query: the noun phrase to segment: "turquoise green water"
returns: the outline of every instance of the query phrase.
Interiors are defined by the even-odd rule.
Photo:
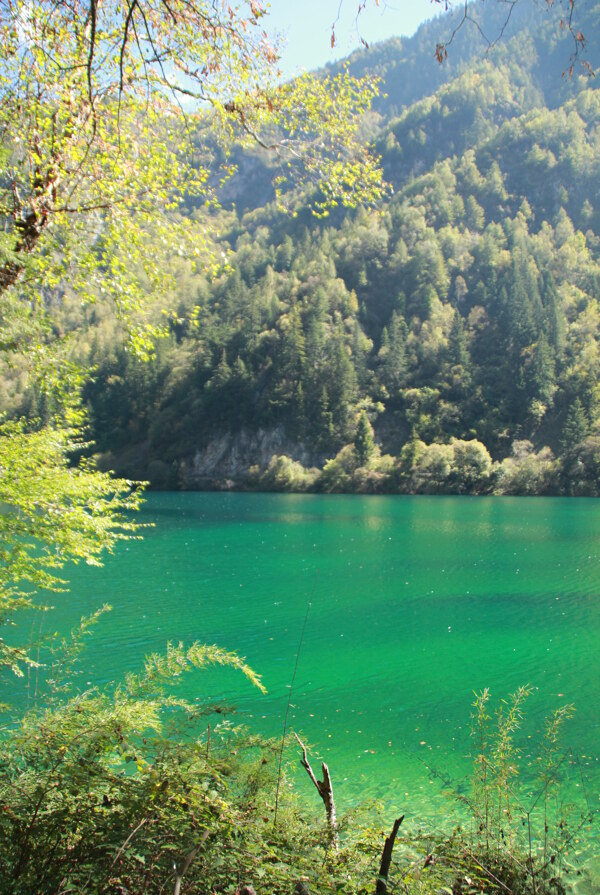
[[[582,757],[581,785],[598,806],[600,739],[600,503],[591,500],[203,494],[151,494],[141,517],[154,525],[141,540],[123,545],[102,569],[74,569],[71,597],[57,596],[57,610],[43,622],[63,631],[102,602],[110,602],[115,610],[102,619],[88,648],[85,680],[103,683],[138,667],[145,653],[163,649],[167,640],[213,642],[241,653],[262,676],[269,695],[262,696],[241,677],[223,669],[192,677],[187,685],[190,695],[237,705],[237,717],[271,735],[281,731],[301,630],[309,600],[311,604],[292,697],[290,723],[331,766],[341,809],[366,795],[419,815],[440,812],[440,786],[427,771],[433,766],[450,775],[458,787],[470,768],[469,715],[474,691],[487,686],[499,698],[524,683],[534,686],[525,736],[534,738],[547,711],[569,701],[577,705],[564,742]]]

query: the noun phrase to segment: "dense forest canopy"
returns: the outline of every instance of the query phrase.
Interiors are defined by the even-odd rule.
[[[372,207],[332,208],[322,217],[323,186],[277,187],[274,161],[265,151],[233,148],[239,171],[226,184],[223,205],[206,216],[193,196],[182,193],[179,207],[166,213],[165,227],[185,222],[192,243],[209,229],[222,235],[215,245],[225,264],[212,270],[191,260],[184,247],[164,255],[164,230],[145,233],[137,253],[128,252],[127,276],[143,283],[149,256],[159,257],[163,279],[154,296],[147,286],[145,308],[170,309],[149,364],[128,351],[112,304],[96,288],[93,305],[82,309],[75,286],[58,279],[51,298],[54,326],[74,335],[72,358],[95,373],[84,389],[94,441],[106,464],[133,478],[147,478],[159,487],[215,486],[232,480],[245,487],[532,493],[596,493],[598,462],[597,300],[599,279],[598,94],[593,78],[559,76],[569,40],[530,6],[518,4],[503,40],[488,56],[479,55],[459,31],[446,69],[425,62],[438,22],[425,26],[412,41],[383,44],[350,59],[350,74],[380,78],[387,94],[362,121],[363,133],[379,157],[390,192]],[[8,370],[3,378],[4,404],[12,414],[40,417],[48,399]],[[599,4],[579,9],[581,31],[593,34],[598,25]],[[505,10],[486,5],[478,10],[488,31],[501,28]],[[364,438],[365,419],[374,432],[375,451],[367,457],[355,442]]]

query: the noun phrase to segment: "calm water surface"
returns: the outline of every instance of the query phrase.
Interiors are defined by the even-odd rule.
[[[270,734],[280,733],[305,613],[311,602],[292,700],[290,723],[331,766],[341,808],[369,795],[414,814],[440,810],[440,783],[430,772],[437,768],[460,788],[470,768],[469,716],[474,691],[488,686],[497,699],[524,683],[534,686],[524,735],[526,750],[550,710],[571,701],[577,709],[564,741],[581,759],[580,786],[597,807],[600,788],[600,502],[588,500],[498,498],[317,496],[174,493],[149,496],[142,520],[154,523],[141,540],[123,545],[101,570],[75,568],[69,606],[61,605],[43,622],[65,630],[83,614],[108,601],[115,609],[99,623],[88,651],[86,679],[96,682],[110,681],[139,666],[146,653],[163,649],[167,640],[213,642],[242,654],[262,676],[269,695],[263,697],[240,676],[224,670],[205,672],[187,680],[188,694],[236,705],[239,718]]]

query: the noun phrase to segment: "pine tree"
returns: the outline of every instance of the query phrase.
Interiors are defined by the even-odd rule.
[[[352,417],[351,413],[357,396],[357,377],[345,343],[343,329],[340,327],[331,340],[328,347],[328,363],[325,371],[327,392],[329,397],[329,409],[332,415],[333,424],[336,437],[343,443],[347,442],[351,434]]]
[[[527,271],[527,262],[521,251],[517,250],[513,254],[512,281],[507,290],[507,304],[506,309],[508,318],[507,322],[512,344],[513,357],[518,357],[523,349],[528,346],[535,340],[536,334],[533,301],[528,289],[529,284],[529,277]]]
[[[226,351],[223,347],[219,363],[211,380],[211,387],[217,389],[224,388],[229,382],[231,378],[231,369],[227,361]]]
[[[564,352],[566,339],[566,319],[552,272],[546,272],[542,275],[541,284],[541,289],[545,318],[545,327],[550,345],[554,351],[557,361],[561,358]]]
[[[530,380],[531,388],[534,397],[539,399],[547,404],[551,399],[555,388],[555,370],[554,359],[547,338],[543,332],[537,342],[535,348]]]
[[[295,303],[290,312],[284,320],[284,329],[279,342],[275,359],[275,385],[272,400],[272,405],[283,409],[286,416],[293,417],[296,412],[298,388],[303,379],[306,361],[305,340],[301,316]]]
[[[333,416],[330,407],[329,398],[327,388],[323,386],[320,393],[317,406],[317,417],[315,427],[316,430],[317,442],[321,448],[330,449],[334,440],[334,433]]]
[[[406,339],[408,332],[405,321],[399,313],[393,312],[388,328],[383,329],[379,359],[381,364],[380,373],[381,382],[386,388],[392,399],[397,395],[405,380],[407,364],[406,357]]]
[[[563,451],[567,451],[573,448],[583,440],[589,431],[589,423],[582,402],[578,396],[570,407],[565,421],[561,435],[561,444]]]
[[[373,430],[364,409],[359,416],[356,433],[354,439],[354,446],[359,467],[360,466],[365,466],[373,455],[375,448]]]
[[[448,338],[448,358],[451,365],[462,367],[466,372],[470,365],[470,357],[465,333],[461,315],[456,310]]]

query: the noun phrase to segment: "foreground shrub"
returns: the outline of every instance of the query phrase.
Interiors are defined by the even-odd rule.
[[[176,694],[181,675],[214,663],[234,667],[260,688],[261,682],[239,657],[213,646],[169,647],[165,655],[150,656],[141,675],[129,674],[124,683],[103,692],[93,689],[69,696],[74,680],[71,666],[78,642],[64,644],[63,656],[48,669],[46,707],[32,710],[2,736],[0,750],[0,892],[12,895],[105,895],[241,893],[243,885],[251,882],[258,895],[291,895],[295,893],[364,895],[392,891],[410,895],[496,895],[556,895],[565,891],[560,878],[563,859],[588,816],[567,818],[558,793],[564,762],[558,736],[572,709],[563,707],[547,722],[534,777],[519,781],[519,751],[516,740],[529,690],[523,687],[490,715],[488,690],[476,697],[473,718],[475,753],[472,791],[460,797],[470,822],[450,833],[429,833],[410,820],[395,842],[394,858],[381,827],[391,825],[373,805],[348,812],[334,825],[308,809],[278,770],[281,744],[249,734],[222,720],[213,728],[215,707],[187,701]]]

